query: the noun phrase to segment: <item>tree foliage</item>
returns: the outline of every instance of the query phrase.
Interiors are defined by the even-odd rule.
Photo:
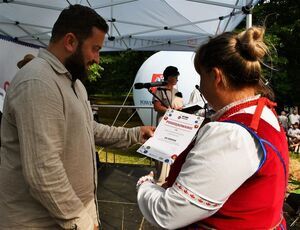
[[[89,71],[88,80],[91,82],[93,82],[97,81],[100,77],[101,79],[101,73],[104,69],[99,64],[95,63],[93,64],[89,67]]]
[[[136,75],[138,70],[143,63],[147,58],[153,54],[153,52],[141,52],[127,51],[125,52],[119,52],[101,53],[100,62],[100,66],[104,68],[104,71],[101,72],[101,78],[99,78],[95,81],[89,81],[85,84],[90,95],[93,94],[109,94],[113,96],[118,96],[122,94],[126,94],[130,89],[133,84]]]
[[[300,90],[299,86],[300,72],[300,60],[299,56],[300,52],[300,0],[271,0],[259,5],[259,6],[254,9],[253,18],[253,25],[262,25],[266,26],[266,41],[271,49],[272,59],[267,60],[267,64],[272,66],[279,71],[272,71],[265,67],[265,74],[267,79],[270,79],[270,83],[275,92],[277,101],[281,107],[284,105],[300,105]]]

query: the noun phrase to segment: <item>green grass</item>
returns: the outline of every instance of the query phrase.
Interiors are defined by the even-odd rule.
[[[120,150],[104,149],[106,148],[97,147],[97,149],[99,157],[101,163],[110,163],[123,164],[142,165],[146,165],[151,166],[155,163],[151,159],[143,155],[136,152],[139,146],[136,145],[128,149]]]
[[[107,104],[122,105],[127,95],[114,96],[108,95],[96,94],[98,95],[93,95],[89,96],[89,100],[94,104]],[[128,105],[133,105],[133,94],[129,95],[125,104]]]
[[[105,163],[128,164],[141,165],[152,165],[153,161],[145,156],[136,152],[140,145],[136,145],[128,149],[118,150],[97,147],[98,154],[99,156],[100,162]],[[108,125],[112,125],[113,122],[119,111],[119,108],[100,108],[98,112],[99,122]],[[118,105],[122,104],[125,97],[114,98],[109,95],[98,95],[90,98],[94,104],[113,104]],[[122,110],[117,120],[113,126],[123,126],[124,124],[132,114],[136,110],[127,108]],[[128,128],[139,126],[143,125],[137,113],[131,118],[131,120],[124,126]],[[132,104],[132,96],[126,104]]]
[[[290,157],[291,159],[295,159],[299,161],[300,163],[300,153],[290,152]]]

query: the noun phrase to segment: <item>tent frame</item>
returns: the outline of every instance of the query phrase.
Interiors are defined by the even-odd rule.
[[[187,39],[162,40],[158,38],[154,39],[150,37],[146,39],[141,37],[141,35],[163,31],[167,30],[193,36],[192,40],[196,40],[205,37],[211,37],[226,31],[230,22],[232,17],[239,14],[246,14],[246,28],[252,27],[252,18],[253,0],[247,0],[246,5],[244,6],[238,5],[241,0],[236,0],[235,4],[231,4],[209,0],[185,0],[188,2],[192,2],[228,8],[233,9],[229,14],[202,20],[194,21],[187,23],[159,26],[144,23],[128,21],[115,18],[113,15],[113,6],[131,3],[138,1],[139,0],[115,0],[110,3],[104,3],[92,6],[90,4],[88,0],[86,0],[87,4],[92,8],[96,10],[111,7],[111,18],[104,18],[110,26],[106,41],[104,46],[112,50],[120,50],[120,45],[123,50],[131,50],[130,44],[139,42],[143,45],[139,48],[135,48],[135,50],[148,50],[167,45],[175,45],[184,49],[193,49],[193,42],[182,44]],[[19,30],[24,32],[26,34],[16,37],[12,36],[11,34],[3,29],[0,29],[0,34],[1,34],[30,42],[37,43],[42,46],[47,46],[51,32],[51,27],[8,20],[9,21],[0,21],[0,25],[15,25]],[[195,26],[203,23],[217,21],[218,21],[218,25],[214,34],[202,32],[196,32],[187,30],[181,28],[188,26]],[[25,2],[18,0],[1,0],[0,4],[9,4],[20,5],[58,11],[62,11],[64,8],[34,3]],[[132,33],[121,34],[119,28],[120,24],[145,27],[144,30]],[[46,31],[31,33],[25,28],[27,27],[41,29],[45,29]],[[221,24],[226,18],[227,20],[225,27],[220,31]],[[68,0],[65,1],[70,4]]]

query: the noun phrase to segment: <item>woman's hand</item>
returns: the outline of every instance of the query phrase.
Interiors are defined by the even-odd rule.
[[[152,170],[149,174],[144,176],[139,179],[136,185],[136,189],[138,190],[141,185],[146,182],[150,182],[154,184],[156,184],[155,180],[154,179],[154,174]]]

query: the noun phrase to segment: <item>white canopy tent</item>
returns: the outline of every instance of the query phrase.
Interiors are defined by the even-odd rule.
[[[6,87],[5,86],[7,82],[10,82],[18,70],[17,65],[16,65],[18,61],[22,60],[25,55],[30,53],[36,56],[38,52],[38,50],[35,46],[31,46],[20,43],[16,43],[2,38],[0,37],[0,68],[1,72],[0,79],[0,89],[5,89]],[[0,105],[0,109],[1,111],[1,107]]]
[[[45,0],[2,0],[0,3],[0,34],[18,40],[45,47],[48,43],[51,35],[51,29],[60,12],[70,4],[80,4],[88,6],[96,10],[99,14],[105,18],[110,26],[104,45],[104,51],[137,50],[169,50],[184,51],[193,50],[210,37],[223,32],[233,30],[250,11],[252,7],[260,1],[258,0],[100,0],[53,0],[49,1]]]
[[[2,73],[0,79],[0,88],[4,88],[5,82],[10,82],[17,71],[16,65],[17,61],[21,60],[25,54],[30,53],[36,55],[38,51],[37,47],[46,47],[50,40],[52,27],[61,11],[70,4],[79,4],[91,7],[97,11],[108,23],[110,28],[107,34],[102,51],[122,51],[131,50],[144,51],[148,50],[155,51],[193,51],[200,45],[205,42],[208,38],[227,31],[232,31],[247,15],[247,27],[251,26],[251,10],[260,0],[50,0],[0,0],[0,69]],[[157,71],[164,67],[158,64]]]

